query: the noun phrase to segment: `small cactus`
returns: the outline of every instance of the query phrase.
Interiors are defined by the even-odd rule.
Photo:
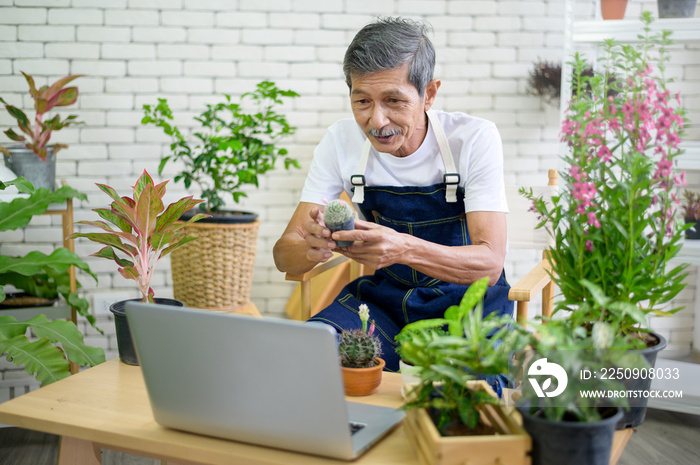
[[[342,366],[350,368],[366,368],[376,366],[378,362],[377,360],[381,353],[381,345],[379,340],[374,336],[359,329],[353,330],[346,330],[341,333],[338,350],[341,358],[341,362]]]
[[[338,199],[328,202],[324,210],[324,221],[327,227],[333,232],[344,230],[352,230],[355,228],[354,223],[354,212],[352,208],[347,202]],[[347,247],[352,245],[353,241],[336,241],[338,247]]]
[[[324,210],[324,220],[326,224],[341,224],[346,222],[353,218],[354,218],[354,212],[348,203],[339,199],[329,201]]]
[[[367,368],[375,366],[379,363],[378,359],[381,354],[381,344],[378,338],[373,335],[374,331],[374,321],[367,330],[367,324],[369,317],[369,309],[366,304],[361,304],[359,310],[359,314],[362,324],[362,329],[347,330],[341,331],[338,350],[341,358],[341,365],[348,368]]]

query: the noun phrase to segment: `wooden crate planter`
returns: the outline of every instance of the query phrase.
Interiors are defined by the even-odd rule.
[[[518,411],[501,405],[487,405],[480,411],[481,421],[494,427],[500,434],[485,436],[461,436],[442,437],[426,409],[412,409],[408,411],[404,423],[407,433],[419,459],[423,465],[530,465],[531,438],[521,426]]]

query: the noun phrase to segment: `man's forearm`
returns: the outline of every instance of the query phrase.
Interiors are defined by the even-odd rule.
[[[276,267],[279,271],[292,274],[299,274],[307,272],[314,267],[317,263],[308,259],[307,254],[307,245],[303,238],[299,237],[293,237],[293,234],[289,233],[283,235],[276,243],[273,249],[273,256]]]
[[[424,274],[440,280],[457,284],[470,284],[486,276],[490,276],[489,285],[495,284],[503,271],[504,256],[493,250],[489,244],[481,244],[462,246],[445,246],[413,238],[414,245],[405,256],[405,264]]]

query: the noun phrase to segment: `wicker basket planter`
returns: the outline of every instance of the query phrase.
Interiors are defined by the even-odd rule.
[[[519,413],[512,408],[501,405],[486,405],[481,411],[481,421],[495,428],[499,434],[483,436],[458,436],[442,437],[426,409],[422,408],[408,410],[404,424],[411,443],[422,465],[462,465],[466,463],[470,465],[530,465],[531,438],[521,426]],[[474,383],[473,388],[484,389],[485,383]]]
[[[171,265],[174,293],[174,298],[183,302],[190,307],[224,311],[234,311],[243,307],[249,303],[256,254],[258,233],[260,220],[249,223],[241,223],[225,224],[198,222],[186,226],[185,230],[188,235],[198,238],[171,253]]]

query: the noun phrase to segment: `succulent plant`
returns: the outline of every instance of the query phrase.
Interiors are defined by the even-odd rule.
[[[324,210],[324,220],[326,224],[341,224],[346,222],[354,217],[354,212],[351,206],[346,202],[339,199],[329,201]]]
[[[346,202],[338,198],[327,203],[324,210],[324,221],[327,227],[333,232],[343,230],[354,230],[354,212],[351,206]],[[336,241],[338,247],[349,247],[354,241]]]
[[[59,130],[68,126],[82,123],[75,120],[77,115],[69,115],[62,121],[59,114],[43,122],[43,115],[55,107],[72,105],[78,98],[78,87],[64,87],[71,81],[83,75],[71,75],[60,79],[50,86],[43,86],[37,90],[33,77],[22,72],[29,86],[30,94],[35,103],[35,120],[32,126],[26,114],[21,110],[9,104],[0,97],[0,103],[4,104],[9,114],[17,120],[19,128],[26,136],[17,133],[11,128],[3,132],[7,137],[18,142],[24,142],[27,148],[31,150],[45,162],[47,154],[46,147],[49,141],[52,131]]]
[[[348,368],[369,368],[375,366],[379,363],[378,359],[381,354],[381,344],[378,338],[374,334],[374,323],[371,324],[368,331],[367,324],[369,317],[369,310],[366,304],[361,304],[359,314],[362,324],[362,329],[347,330],[341,331],[338,349],[341,359],[341,365]]]

